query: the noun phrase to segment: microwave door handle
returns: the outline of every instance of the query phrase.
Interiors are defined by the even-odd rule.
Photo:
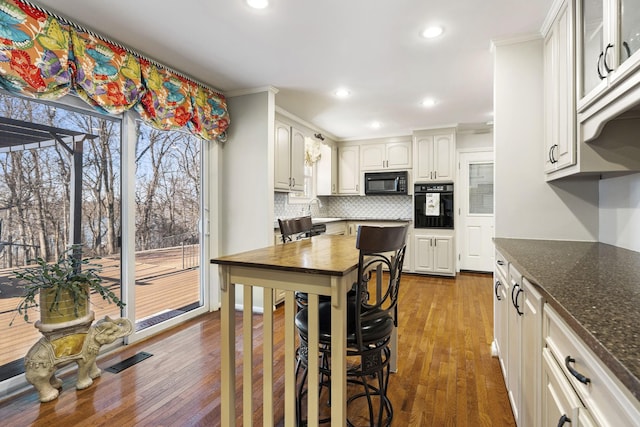
[[[399,191],[399,177],[396,177],[394,181],[395,181],[395,187],[394,189],[396,192]]]

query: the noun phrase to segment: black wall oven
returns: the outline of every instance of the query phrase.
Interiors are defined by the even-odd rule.
[[[414,187],[414,228],[429,228],[454,229],[454,204],[453,183],[440,183],[436,184],[428,183],[417,183]]]

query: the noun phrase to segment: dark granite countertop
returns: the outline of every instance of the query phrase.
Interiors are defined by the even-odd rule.
[[[597,242],[584,242],[495,238],[494,243],[499,252],[526,278],[539,289],[547,301],[638,400],[640,400],[640,253]]]

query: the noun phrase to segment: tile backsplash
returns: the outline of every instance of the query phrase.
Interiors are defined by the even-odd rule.
[[[366,218],[377,219],[411,219],[413,215],[412,210],[412,197],[399,195],[387,196],[333,196],[319,197],[321,205],[314,201],[310,204],[289,203],[288,194],[276,192],[274,196],[274,218],[281,218],[299,216],[309,213],[309,205],[311,209],[311,215],[317,217],[334,217],[364,219]]]

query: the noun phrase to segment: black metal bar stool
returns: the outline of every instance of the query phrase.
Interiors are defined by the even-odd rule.
[[[347,296],[347,383],[363,389],[348,397],[347,406],[365,399],[370,426],[390,426],[393,416],[393,406],[387,394],[390,371],[390,350],[389,345],[393,331],[397,324],[397,310],[398,292],[406,247],[407,226],[395,227],[379,227],[361,226],[358,231],[356,246],[359,250],[358,280]],[[302,308],[296,315],[296,325],[301,342],[296,371],[297,388],[296,403],[298,425],[306,425],[302,412],[302,402],[306,393],[306,379],[308,375],[308,308]],[[331,319],[331,302],[320,302],[319,307],[319,325],[320,387],[330,387]],[[353,426],[349,413],[346,424]],[[323,418],[321,422],[331,421]]]

